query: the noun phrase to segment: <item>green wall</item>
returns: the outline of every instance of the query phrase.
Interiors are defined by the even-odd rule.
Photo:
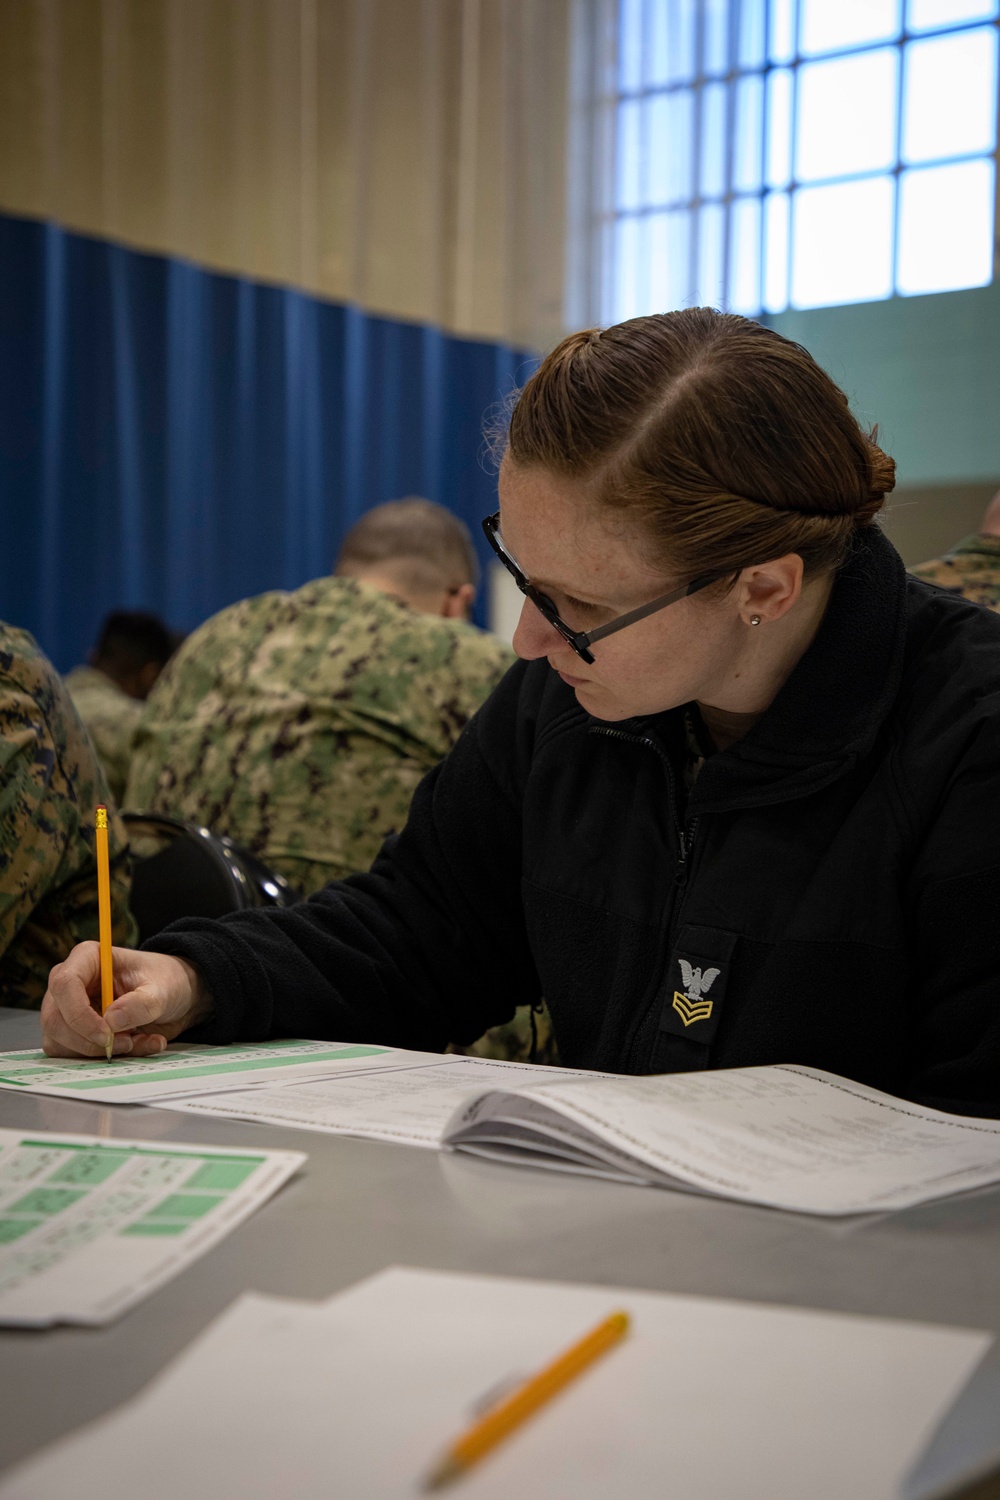
[[[767,319],[777,331],[802,343],[845,389],[858,416],[868,423],[878,422],[881,444],[897,462],[897,492],[886,518],[887,529],[909,563],[937,554],[960,536],[975,529],[985,501],[1000,484],[1000,282],[981,289],[833,308],[789,312]]]
[[[1000,477],[1000,282],[988,288],[783,314],[768,319],[775,330],[803,344],[845,389],[859,417],[879,424],[884,447],[896,460],[900,485],[982,481]]]

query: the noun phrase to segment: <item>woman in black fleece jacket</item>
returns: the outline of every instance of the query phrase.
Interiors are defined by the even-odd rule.
[[[564,1063],[636,1073],[797,1061],[957,1111],[1000,1114],[1000,618],[905,576],[899,557],[873,522],[893,481],[893,464],[853,419],[844,395],[800,347],[740,317],[696,308],[570,336],[545,361],[516,401],[500,473],[500,513],[485,524],[492,544],[527,596],[515,640],[520,661],[416,794],[406,829],[388,840],[370,873],[332,885],[299,907],[177,923],[138,953],[116,954],[117,1000],[103,1021],[91,1005],[99,990],[97,945],[83,945],[53,971],[42,1017],[51,1055],[100,1055],[111,1028],[116,1052],[155,1053],[177,1034],[218,1042],[293,1034],[434,1049],[475,1036],[544,994]]]

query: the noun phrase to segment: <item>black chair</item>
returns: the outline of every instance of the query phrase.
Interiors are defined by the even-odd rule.
[[[159,814],[126,813],[122,816],[128,830],[133,859],[131,908],[138,924],[140,941],[145,941],[179,918],[188,916],[215,917],[253,907],[287,907],[302,898],[290,883],[232,840],[197,825]]]

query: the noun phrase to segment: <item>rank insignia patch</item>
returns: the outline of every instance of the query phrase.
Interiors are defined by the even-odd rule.
[[[663,1009],[661,1013],[660,1029],[704,1046],[712,1043],[723,1010],[730,962],[736,935],[717,929],[689,926],[683,930],[667,971]]]

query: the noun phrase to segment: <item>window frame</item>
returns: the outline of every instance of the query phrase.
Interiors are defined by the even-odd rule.
[[[1000,69],[1000,15],[916,31],[907,29],[907,0],[900,0],[900,28],[896,37],[862,42],[814,54],[802,52],[803,0],[793,0],[794,47],[788,60],[772,60],[772,18],[777,0],[763,0],[764,60],[759,66],[738,64],[739,25],[746,0],[730,0],[728,8],[728,68],[724,73],[708,72],[705,65],[706,6],[703,0],[694,5],[694,75],[691,79],[665,84],[648,82],[645,65],[638,86],[622,87],[619,76],[622,0],[598,0],[593,15],[599,12],[605,38],[611,25],[613,45],[592,50],[589,60],[594,112],[589,127],[591,181],[590,274],[592,309],[603,323],[620,320],[618,244],[622,224],[668,213],[684,213],[689,227],[684,296],[672,302],[672,306],[693,305],[703,290],[699,266],[704,208],[718,204],[723,212],[721,273],[717,285],[726,295],[710,299],[717,305],[730,307],[734,245],[734,205],[745,202],[757,203],[756,308],[740,303],[750,316],[770,316],[822,306],[861,305],[840,300],[800,307],[792,300],[794,269],[794,215],[800,190],[888,178],[893,186],[890,298],[945,292],[900,290],[902,180],[906,173],[982,160],[993,162],[994,178],[992,283],[1000,277],[1000,118],[997,122],[992,151],[964,152],[911,164],[902,159],[906,95],[906,46],[912,42],[937,40],[993,27]],[[803,181],[796,176],[802,67],[855,56],[893,49],[897,60],[893,164],[886,168],[845,173]],[[690,150],[692,194],[655,202],[645,195],[649,179],[649,100],[685,93],[693,97]],[[738,191],[734,184],[737,82],[754,77],[761,79],[762,116],[757,157],[758,187]],[[707,86],[725,85],[724,190],[719,195],[703,193],[700,170]],[[769,91],[771,76],[785,71],[790,75],[789,176],[786,186],[774,189],[767,181],[772,128]],[[639,101],[641,111],[638,163],[640,189],[638,207],[619,207],[618,123],[623,102]],[[775,193],[786,196],[788,218],[783,299],[768,295],[766,205]],[[651,7],[664,0],[632,0],[642,8],[642,60],[649,58]],[[649,227],[639,269],[649,298]],[[639,305],[637,311],[666,310]],[[997,86],[997,113],[1000,117],[1000,90]]]

